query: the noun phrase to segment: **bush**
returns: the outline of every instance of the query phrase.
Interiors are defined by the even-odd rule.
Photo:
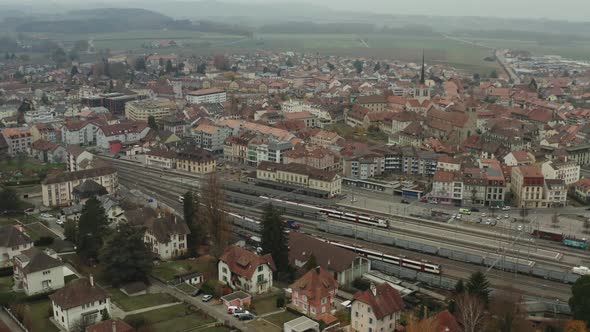
[[[285,298],[282,296],[281,296],[276,299],[276,307],[279,308],[283,308],[285,305]]]
[[[136,329],[138,329],[143,326],[146,325],[146,322],[144,318],[140,316],[136,317],[130,316],[132,317],[125,318],[124,321],[131,326]]]
[[[13,267],[7,267],[3,268],[0,268],[0,277],[12,276],[14,272]]]
[[[359,290],[364,291],[368,290],[370,287],[370,282],[367,280],[361,278],[357,278],[353,281],[352,286],[355,288]]]

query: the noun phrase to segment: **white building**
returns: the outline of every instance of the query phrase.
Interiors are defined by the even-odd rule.
[[[559,179],[564,180],[566,185],[570,185],[576,182],[580,179],[580,166],[576,162],[572,161],[549,161],[542,164],[541,171],[545,179]]]
[[[24,114],[24,119],[26,123],[35,123],[50,122],[54,120],[55,116],[56,116],[55,111],[45,107],[42,107],[41,109],[29,111]]]
[[[183,220],[180,220],[173,215],[168,217],[156,218],[149,219],[145,224],[146,229],[144,236],[144,241],[149,249],[162,260],[169,260],[184,255],[187,251],[187,235],[191,233],[187,225]]]
[[[67,331],[78,331],[81,327],[90,325],[102,320],[103,313],[107,313],[111,317],[110,304],[110,298],[109,293],[94,283],[93,277],[88,278],[82,278],[71,281],[63,288],[52,294],[49,297],[52,302],[53,318],[58,325]]]
[[[66,145],[92,145],[96,144],[96,133],[99,127],[99,122],[83,121],[77,121],[75,122],[66,122],[61,129],[62,135],[62,142]]]
[[[11,225],[0,228],[0,266],[6,266],[11,264],[13,257],[20,255],[22,251],[27,250],[33,247],[33,240],[22,231],[19,226],[13,226]]]
[[[87,160],[86,164],[94,159],[94,155],[91,153],[76,145],[71,145],[66,148],[66,167],[67,171],[72,172],[81,170],[86,168],[82,167],[82,163]]]
[[[394,332],[401,317],[401,313],[405,305],[398,291],[392,287],[388,282],[377,286],[372,283],[369,290],[355,294],[353,300],[351,308],[351,323],[352,331],[367,332]]]
[[[220,89],[214,88],[207,89],[203,89],[194,91],[187,93],[186,98],[187,102],[191,104],[214,103],[223,103],[227,101],[227,95],[225,91]]]
[[[176,153],[173,151],[161,149],[153,149],[145,153],[145,161],[146,165],[151,166],[162,168],[169,169],[175,168],[176,162]]]
[[[13,259],[14,272],[13,276],[16,288],[24,290],[27,296],[50,292],[64,287],[64,264],[61,260],[57,258],[57,254],[48,248],[46,252],[34,247],[24,251]]]
[[[124,123],[102,126],[96,131],[96,146],[105,149],[109,149],[110,145],[109,142],[118,141],[124,144],[134,143],[138,142],[146,136],[150,130],[146,122],[125,122]]]
[[[234,290],[238,289],[243,290],[251,294],[259,294],[267,292],[271,290],[273,283],[273,272],[275,268],[274,262],[269,254],[261,256],[243,248],[235,246],[231,246],[225,250],[218,264],[218,275],[221,282],[225,283]]]
[[[21,154],[28,153],[29,149],[32,145],[33,141],[32,135],[29,128],[22,127],[24,128],[4,128],[1,133],[6,141],[8,148],[8,154],[11,156],[16,156],[17,154]]]

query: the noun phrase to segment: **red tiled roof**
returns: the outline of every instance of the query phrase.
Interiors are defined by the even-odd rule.
[[[274,262],[270,254],[261,256],[243,248],[235,246],[228,247],[219,259],[228,265],[231,272],[237,274],[246,278],[251,279],[258,266],[265,264],[268,264],[273,271],[276,269]]]
[[[109,293],[95,284],[92,287],[88,278],[80,278],[69,282],[64,288],[60,289],[51,295],[49,295],[49,298],[63,309],[68,309],[80,306],[89,303],[109,298]]]
[[[354,296],[354,301],[359,301],[371,306],[376,318],[380,320],[386,316],[400,311],[404,309],[405,305],[398,291],[386,282],[377,286],[372,286],[376,288],[357,292]]]
[[[319,266],[312,269],[298,279],[290,286],[293,290],[306,295],[310,301],[319,300],[328,296],[338,288],[338,284],[330,272]]]

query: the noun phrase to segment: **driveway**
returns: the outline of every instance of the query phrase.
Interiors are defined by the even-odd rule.
[[[212,300],[209,302],[202,302],[200,297],[193,297],[180,291],[157,280],[150,278],[153,288],[160,291],[171,295],[180,300],[195,306],[197,308],[219,321],[231,327],[233,327],[245,332],[249,331],[254,332],[254,328],[248,326],[248,324],[235,318],[227,313],[225,306],[216,300]]]

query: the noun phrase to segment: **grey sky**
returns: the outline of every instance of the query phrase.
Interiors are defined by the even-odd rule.
[[[539,18],[560,19],[582,21],[590,21],[588,14],[590,10],[590,0],[459,0],[366,0],[301,0],[304,2],[329,7],[333,9],[356,10],[393,14],[459,16],[485,16],[527,18]],[[291,0],[223,0],[223,1],[244,3],[291,2],[298,2]]]

